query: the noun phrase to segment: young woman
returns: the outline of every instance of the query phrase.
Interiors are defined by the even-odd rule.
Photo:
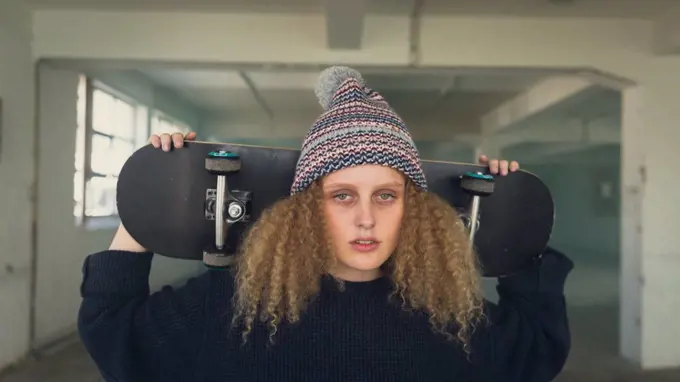
[[[498,280],[499,304],[493,304],[482,297],[474,253],[468,250],[466,230],[454,210],[435,195],[428,192],[418,153],[407,128],[378,93],[366,87],[359,73],[347,67],[332,67],[323,72],[316,93],[325,111],[312,127],[303,144],[290,197],[277,203],[264,213],[245,237],[236,267],[230,271],[210,270],[177,289],[168,287],[151,294],[147,283],[153,255],[137,244],[121,225],[108,250],[92,254],[85,259],[79,327],[80,337],[107,381],[169,382],[174,381],[486,381],[549,382],[562,370],[571,345],[562,287],[573,263],[559,253],[538,254],[525,271]],[[516,162],[491,160],[492,172],[504,174],[517,168]],[[153,144],[167,151],[172,146],[170,134],[152,137]],[[174,136],[174,148],[182,147],[182,139],[191,137]]]

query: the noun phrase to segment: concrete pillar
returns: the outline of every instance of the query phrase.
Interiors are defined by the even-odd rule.
[[[21,358],[29,350],[31,335],[30,326],[33,316],[30,311],[32,267],[32,256],[34,247],[33,224],[35,220],[33,201],[35,190],[35,131],[32,127],[36,108],[34,100],[34,67],[31,55],[31,22],[30,11],[21,0],[1,0],[0,5],[0,368]]]
[[[677,197],[680,186],[680,177],[674,163],[680,140],[680,130],[676,127],[680,118],[680,108],[676,105],[680,97],[680,81],[676,78],[653,76],[651,72],[649,78],[640,86],[624,90],[623,95],[622,130],[622,140],[621,271],[621,354],[645,368],[669,367],[680,364],[680,349],[676,346],[680,335],[680,321],[676,316],[680,311],[680,236],[678,232],[680,225],[680,204]]]

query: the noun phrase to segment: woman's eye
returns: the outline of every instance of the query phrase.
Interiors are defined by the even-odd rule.
[[[342,193],[344,194],[336,194],[334,198],[340,201],[344,201],[348,199],[350,195]]]
[[[379,196],[381,200],[386,201],[392,200],[394,197],[395,196],[389,193],[381,193]]]

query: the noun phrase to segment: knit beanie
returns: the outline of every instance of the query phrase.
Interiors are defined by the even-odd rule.
[[[367,87],[360,73],[350,67],[334,66],[322,71],[315,88],[315,93],[321,105],[325,110],[308,131],[302,145],[291,190],[291,195],[301,192],[317,179],[338,170],[359,165],[371,164],[388,166],[402,172],[420,189],[426,191],[427,185],[421,165],[418,151],[409,132],[401,118],[395,113],[379,93]]]

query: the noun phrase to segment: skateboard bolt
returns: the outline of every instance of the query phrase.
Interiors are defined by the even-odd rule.
[[[242,208],[239,204],[233,203],[228,208],[228,213],[231,218],[235,218],[239,217],[242,213],[243,212]]]

